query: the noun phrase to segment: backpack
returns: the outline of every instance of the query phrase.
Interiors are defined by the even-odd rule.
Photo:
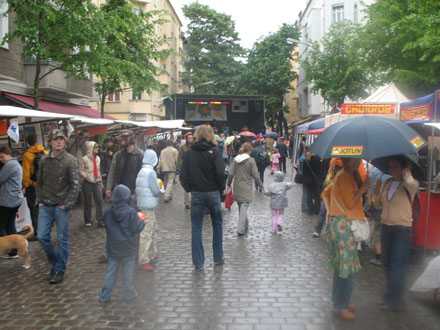
[[[267,151],[268,150],[263,149],[258,155],[258,164],[264,166],[268,166],[270,164],[270,160],[269,155]]]
[[[31,180],[35,182],[37,181],[39,172],[41,159],[44,155],[44,152],[38,152],[40,153],[35,153],[35,156],[33,162],[34,172],[31,176]]]

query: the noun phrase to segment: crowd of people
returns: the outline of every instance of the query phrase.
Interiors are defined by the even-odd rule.
[[[84,154],[79,160],[66,151],[67,136],[60,130],[54,130],[49,137],[49,151],[37,143],[36,134],[27,135],[29,148],[23,155],[21,166],[8,147],[0,146],[0,161],[3,165],[0,171],[0,237],[16,233],[15,216],[25,194],[36,235],[28,240],[38,240],[46,253],[50,266],[48,280],[52,285],[63,281],[69,254],[69,237],[68,232],[70,213],[77,200],[78,194],[82,190],[85,227],[92,227],[92,198],[95,206],[96,226],[106,228],[107,240],[104,254],[108,264],[105,280],[99,299],[104,303],[109,301],[117,278],[118,268],[122,268],[125,301],[133,299],[137,296],[133,283],[133,273],[136,263],[141,270],[153,270],[153,261],[159,257],[156,240],[158,227],[155,211],[162,194],[165,203],[171,202],[177,173],[184,192],[184,208],[190,210],[192,262],[196,271],[204,270],[205,260],[202,236],[204,214],[210,214],[212,225],[213,262],[216,267],[224,264],[221,200],[226,186],[231,186],[238,206],[237,237],[245,236],[249,227],[248,209],[253,199],[254,189],[269,197],[272,216],[271,233],[282,234],[284,211],[288,204],[287,192],[294,184],[284,181],[287,159],[292,156],[292,142],[286,144],[284,138],[229,136],[228,131],[218,135],[210,125],[201,125],[195,130],[180,136],[156,140],[144,151],[137,147],[133,131],[121,129],[114,137],[105,139],[102,148],[96,141],[85,142]],[[397,310],[402,309],[402,295],[411,244],[412,202],[417,193],[418,183],[411,175],[411,168],[403,157],[390,158],[388,178],[381,173],[368,175],[363,160],[352,158],[322,160],[309,152],[309,147],[301,140],[297,173],[301,176],[302,192],[301,211],[318,217],[312,236],[318,239],[325,230],[328,250],[328,268],[334,270],[332,293],[333,315],[348,320],[355,320],[355,307],[350,300],[356,277],[361,268],[358,256],[359,243],[355,237],[352,228],[354,221],[366,222],[368,217],[376,219],[373,237],[377,254],[372,264],[383,265],[387,280],[387,290],[380,303],[384,309]],[[264,184],[264,174],[268,167],[274,182]],[[51,230],[56,223],[57,249],[52,242]],[[366,210],[366,196],[369,190],[373,196],[371,205]],[[111,206],[103,213],[103,200],[110,198]],[[6,257],[17,258],[17,250],[11,250]]]

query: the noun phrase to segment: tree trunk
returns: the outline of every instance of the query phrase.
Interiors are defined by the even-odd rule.
[[[39,110],[39,86],[40,82],[41,64],[41,56],[39,53],[36,58],[36,68],[34,80],[33,94],[34,98],[34,108],[35,110]]]
[[[100,94],[99,92],[100,97],[101,109],[101,118],[104,118],[105,112],[104,113],[105,102],[105,98],[107,94],[105,90],[105,85],[102,81],[101,92]]]

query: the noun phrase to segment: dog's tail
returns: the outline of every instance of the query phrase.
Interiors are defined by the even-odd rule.
[[[29,231],[25,234],[23,235],[25,239],[26,239],[34,233],[33,227],[30,225],[26,225],[22,227],[22,231],[26,229],[27,228],[29,228]]]

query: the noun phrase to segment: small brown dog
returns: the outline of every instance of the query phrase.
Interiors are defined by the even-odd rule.
[[[28,243],[27,238],[34,233],[33,229],[31,225],[24,225],[23,229],[29,228],[29,232],[24,235],[16,234],[9,235],[0,237],[0,256],[9,252],[13,249],[17,249],[22,256],[26,259],[26,263],[22,266],[27,269],[30,267],[31,258],[28,254]]]

